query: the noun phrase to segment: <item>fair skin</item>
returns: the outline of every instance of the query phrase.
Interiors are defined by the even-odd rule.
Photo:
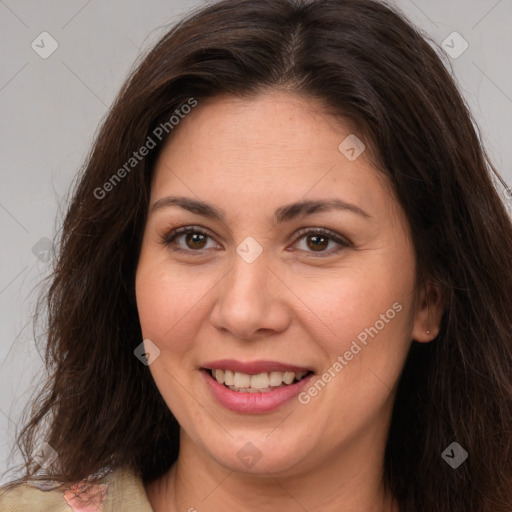
[[[318,102],[276,90],[247,100],[226,96],[201,101],[177,126],[157,161],[151,188],[150,205],[136,277],[136,295],[143,336],[157,346],[161,354],[148,366],[160,392],[181,426],[179,459],[163,477],[145,487],[153,511],[239,511],[398,512],[398,508],[383,488],[383,457],[397,383],[411,342],[429,342],[438,334],[440,313],[438,289],[429,283],[425,289],[415,287],[415,258],[407,223],[397,201],[380,173],[369,165],[364,153],[352,162],[337,147],[354,129],[329,117]],[[206,361],[233,359],[241,361],[270,360],[307,367],[315,372],[313,383],[350,349],[352,342],[395,304],[403,306],[351,360],[306,404],[294,397],[273,410],[259,414],[229,410],[213,396],[201,369]],[[356,206],[366,215],[347,209],[319,211],[275,223],[273,216],[276,209],[297,201],[338,199]],[[150,211],[153,204],[171,194],[208,202],[224,212],[224,221],[194,213],[174,204]],[[250,264],[235,249],[248,237],[253,237],[263,250]],[[197,237],[181,235],[166,247],[161,240],[173,228],[193,226]],[[261,457],[248,467],[237,454],[249,442]],[[349,247],[315,233],[296,236],[300,228],[329,229]]]

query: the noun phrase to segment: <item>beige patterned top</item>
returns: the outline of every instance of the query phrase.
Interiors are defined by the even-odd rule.
[[[60,490],[52,489],[52,482],[37,482],[21,485],[4,493],[0,487],[0,512],[153,512],[147,497],[141,477],[130,468],[122,468],[108,473],[95,484],[91,485],[85,481]]]

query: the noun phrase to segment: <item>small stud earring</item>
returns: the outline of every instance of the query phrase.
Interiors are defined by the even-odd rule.
[[[427,330],[426,333],[429,334],[432,332],[429,330]]]

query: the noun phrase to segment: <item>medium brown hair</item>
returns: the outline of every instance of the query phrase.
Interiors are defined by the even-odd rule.
[[[398,388],[384,461],[385,482],[405,512],[510,512],[512,505],[512,224],[495,186],[504,183],[483,149],[475,122],[443,62],[439,48],[393,8],[374,0],[225,0],[200,9],[172,28],[141,61],[121,90],[101,128],[75,188],[63,226],[54,272],[43,303],[47,311],[46,362],[50,374],[17,441],[25,461],[23,482],[36,474],[38,466],[32,455],[41,426],[48,420],[45,440],[59,453],[58,466],[51,469],[54,481],[75,482],[108,467],[130,466],[138,470],[146,483],[164,474],[178,456],[179,426],[158,391],[149,370],[132,353],[142,340],[135,298],[134,279],[148,205],[151,176],[157,156],[168,136],[100,199],[97,192],[163,122],[192,97],[198,101],[224,93],[246,97],[277,88],[322,101],[333,115],[352,120],[377,160],[379,169],[390,179],[410,225],[417,264],[419,285],[429,280],[441,286],[445,304],[440,333],[430,344],[412,343]],[[468,460],[453,470],[440,455],[454,440],[470,454]]]

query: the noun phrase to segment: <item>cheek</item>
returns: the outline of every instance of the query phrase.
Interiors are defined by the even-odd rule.
[[[163,352],[170,351],[176,356],[190,348],[190,340],[194,338],[194,332],[200,325],[204,313],[205,296],[215,283],[211,278],[201,277],[198,272],[193,274],[174,268],[169,268],[168,262],[159,262],[148,264],[149,259],[142,258],[137,271],[136,282],[136,295],[138,311],[143,337],[151,339]]]
[[[155,269],[149,270],[143,266],[137,273],[136,286],[136,295],[138,312],[144,338],[148,338],[154,341],[162,339],[162,334],[171,328],[173,317],[179,304],[174,300],[175,294],[169,293],[171,289],[170,283],[165,279],[165,274],[162,274]]]
[[[322,321],[312,318],[309,324],[311,338],[315,339],[325,356],[323,374],[306,390],[301,403],[309,403],[318,413],[318,417],[326,418],[326,425],[345,425],[348,430],[358,430],[362,423],[374,421],[376,416],[389,399],[391,390],[400,376],[410,343],[413,311],[410,290],[413,276],[389,263],[365,266],[363,271],[340,272],[324,283],[311,284],[305,281],[301,283],[306,302]],[[326,426],[326,431],[335,438],[338,434],[337,427]]]
[[[309,326],[318,325],[317,334],[324,333],[321,338],[332,344],[333,348],[341,349],[361,332],[378,322],[378,327],[382,327],[384,321],[387,332],[390,328],[402,330],[408,325],[411,308],[413,277],[401,265],[399,269],[388,261],[376,261],[358,268],[345,269],[326,273],[313,279],[294,276],[294,292],[313,314]]]
[[[312,280],[301,279],[298,283],[297,294],[316,314],[309,322],[307,328],[324,353],[325,372],[330,369],[331,374],[324,374],[334,400],[343,404],[343,411],[365,410],[365,414],[369,416],[377,405],[387,399],[389,391],[399,377],[411,342],[410,337],[414,317],[413,302],[414,269],[413,261],[404,256],[391,258],[388,252],[383,252],[368,259],[365,264],[331,272],[328,277]],[[317,392],[313,389],[311,397]]]

